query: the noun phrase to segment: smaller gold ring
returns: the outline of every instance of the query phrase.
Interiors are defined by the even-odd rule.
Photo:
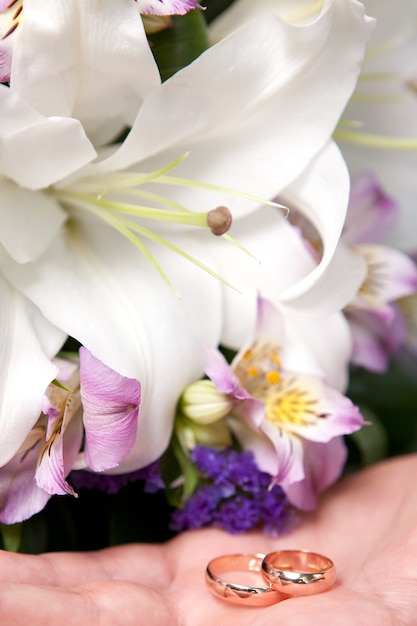
[[[261,572],[265,581],[275,589],[286,595],[297,596],[312,595],[326,591],[334,585],[336,578],[336,571],[333,563],[329,558],[317,553],[301,550],[283,550],[270,553],[265,556],[261,565]]]
[[[218,557],[210,561],[206,570],[206,583],[211,592],[218,597],[233,603],[248,606],[269,606],[287,597],[280,592],[272,588],[270,584],[266,587],[265,586],[255,587],[238,584],[229,581],[222,578],[223,573],[240,572],[254,572],[259,574],[261,570],[261,566],[264,554],[232,554]],[[259,576],[260,584],[262,581],[261,575]]]

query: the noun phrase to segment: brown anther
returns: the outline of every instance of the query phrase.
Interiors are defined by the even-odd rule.
[[[208,212],[207,217],[207,225],[214,235],[220,236],[226,233],[230,229],[232,222],[232,216],[229,209],[224,206],[219,206],[214,209]]]
[[[417,79],[413,78],[414,79],[411,79],[406,82],[406,86],[415,94],[417,94]]]

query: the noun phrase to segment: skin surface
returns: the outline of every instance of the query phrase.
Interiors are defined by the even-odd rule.
[[[52,625],[126,626],[142,624],[149,626],[212,626],[218,624],[246,626],[269,624],[309,626],[313,623],[336,626],[411,625],[416,624],[417,606],[417,455],[387,461],[346,478],[324,496],[316,512],[306,515],[296,530],[281,538],[275,539],[259,533],[231,536],[219,530],[206,530],[186,533],[164,545],[128,545],[92,553],[60,553],[35,556],[1,552],[0,557],[0,619],[2,626],[47,626]],[[311,596],[287,599],[270,607],[254,608],[232,605],[211,595],[205,586],[204,573],[208,560],[223,554],[246,552],[267,552],[285,548],[306,549],[324,554],[334,561],[338,574],[336,585],[327,592]]]

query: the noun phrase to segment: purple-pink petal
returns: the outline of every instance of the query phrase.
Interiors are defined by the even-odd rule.
[[[283,486],[285,492],[290,502],[295,506],[303,510],[311,510],[315,508],[318,495],[334,483],[340,476],[346,460],[347,455],[347,451],[342,437],[337,437],[326,443],[320,443],[308,441],[303,441],[303,448],[304,478],[300,481]]]
[[[413,260],[406,254],[398,250],[384,246],[378,245],[363,245],[358,247],[358,251],[365,257],[368,265],[368,276],[365,282],[365,293],[359,298],[358,305],[362,305],[379,306],[384,303],[389,303],[415,292],[417,288],[417,269]],[[370,295],[367,294],[366,284],[369,283]]]
[[[168,15],[183,15],[189,12],[190,10],[198,8],[204,8],[195,0],[137,0],[138,7],[141,14],[146,15],[157,15],[161,16]]]
[[[36,482],[38,486],[48,493],[52,495],[56,494],[61,495],[76,495],[71,485],[66,481],[66,477],[72,469],[75,460],[79,452],[82,441],[82,425],[79,419],[75,418],[70,420],[67,424],[63,424],[61,430],[55,434],[52,434],[45,447],[39,461],[35,476]]]
[[[364,420],[357,406],[352,403],[351,400],[338,391],[331,387],[323,381],[322,384],[322,390],[323,396],[320,408],[323,414],[317,417],[311,425],[301,425],[296,428],[297,435],[306,440],[325,443],[329,441],[338,435],[349,434],[358,430],[363,426]]]
[[[381,310],[353,309],[346,312],[346,316],[350,326],[353,342],[351,363],[379,373],[385,372],[388,366],[390,357],[404,344],[407,334],[407,323],[400,311],[391,305],[391,316],[389,320],[386,319],[385,310],[381,314]]]
[[[84,453],[87,466],[94,471],[104,471],[118,466],[135,444],[141,394],[141,386],[138,380],[125,377],[111,369],[84,348],[80,348],[80,386],[83,409],[83,419],[85,431],[85,444]]]
[[[391,197],[386,194],[372,172],[361,172],[352,177],[352,181],[348,211],[343,233],[344,239],[352,244],[375,243],[381,241],[392,229],[398,221],[400,209],[398,203]]]
[[[252,397],[242,385],[233,370],[224,357],[219,351],[211,348],[206,348],[206,361],[205,372],[212,381],[219,392],[227,395],[230,399],[235,401],[235,406],[232,413],[237,414],[243,418],[250,424],[255,427],[259,427],[263,420],[265,411],[264,404],[260,401]]]
[[[0,47],[0,83],[8,83],[10,80],[10,73],[11,67],[12,55],[9,49],[2,47]],[[0,45],[1,46],[1,42]]]
[[[29,518],[43,509],[51,496],[37,485],[34,478],[38,457],[43,440],[43,432],[39,429],[38,433],[32,432],[33,442],[29,442],[30,447],[20,451],[5,465],[0,470],[0,522],[6,524],[17,523]]]

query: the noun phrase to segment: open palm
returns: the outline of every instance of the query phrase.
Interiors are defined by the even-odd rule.
[[[317,511],[306,516],[298,528],[282,538],[274,539],[258,532],[236,537],[213,529],[185,533],[164,545],[128,545],[90,553],[60,553],[37,556],[0,553],[0,623],[4,626],[47,626],[51,624],[98,626],[169,626],[258,625],[278,623],[282,625],[301,626],[322,623],[340,626],[417,624],[417,455],[386,462],[345,479],[323,498]],[[328,592],[312,596],[287,599],[270,607],[254,608],[232,605],[211,595],[204,585],[204,573],[207,562],[217,556],[229,553],[274,551],[283,548],[306,549],[327,555],[334,561],[338,574],[337,584]]]

